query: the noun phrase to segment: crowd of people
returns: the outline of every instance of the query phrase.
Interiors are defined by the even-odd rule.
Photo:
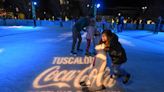
[[[82,31],[86,32],[87,33],[86,38],[86,48],[85,55],[88,56],[94,56],[95,58],[91,66],[94,68],[99,69],[101,69],[99,73],[96,75],[98,76],[102,78],[103,78],[107,64],[110,62],[106,59],[109,55],[111,59],[110,69],[111,69],[110,73],[110,77],[115,79],[120,78],[121,78],[123,83],[125,84],[128,83],[128,82],[130,78],[130,74],[128,73],[120,67],[127,61],[127,59],[126,52],[121,44],[118,40],[118,36],[109,29],[105,28],[104,23],[105,23],[103,19],[102,26],[102,27],[99,31],[96,25],[96,21],[95,18],[83,17],[82,16],[74,25],[72,31],[72,36],[73,40],[72,44],[71,55],[77,56],[77,53],[83,51],[80,47],[82,41],[81,32]],[[120,17],[120,21],[118,25],[120,33],[122,31],[123,21],[123,17]],[[84,86],[88,86],[91,84],[88,84],[84,81],[82,81],[81,80],[80,85]],[[100,89],[104,89],[105,87],[102,82],[99,86]],[[92,43],[94,44],[93,48],[94,48],[93,52],[90,52],[91,44]],[[77,47],[76,45],[77,43]]]

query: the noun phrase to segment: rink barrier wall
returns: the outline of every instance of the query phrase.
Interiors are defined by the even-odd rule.
[[[0,26],[32,26],[34,25],[34,21],[32,20],[26,20],[10,19],[0,19]],[[36,25],[39,26],[47,26],[60,27],[60,22],[56,20],[55,21],[43,20],[36,20]],[[135,30],[136,28],[136,24],[127,23],[125,24],[124,25],[124,29],[127,30]],[[145,24],[144,26],[144,30],[148,30],[153,31],[155,28],[155,24]],[[64,21],[63,24],[64,27],[67,28],[72,28],[72,27],[74,23],[73,21]],[[115,28],[114,27],[114,25],[113,24],[108,22],[109,23],[105,23],[107,24],[105,25],[107,29]],[[97,22],[97,26],[100,27],[101,27],[101,22]],[[139,27],[139,29],[142,29],[142,24],[140,24]],[[164,26],[163,24],[162,30],[164,31]]]
[[[7,19],[3,20],[5,19],[0,19],[0,26],[34,26],[34,21],[32,20],[19,20],[11,19]],[[59,21],[55,21],[43,20],[36,20],[36,25],[39,26],[47,26],[60,27],[60,25]],[[63,22],[64,27],[68,28],[72,28],[73,22],[74,21],[65,21],[67,22]]]

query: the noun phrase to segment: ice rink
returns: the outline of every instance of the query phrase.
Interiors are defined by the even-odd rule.
[[[74,63],[76,64],[58,64],[54,62],[55,57],[62,58],[67,57],[67,58],[71,57],[70,52],[72,41],[71,35],[72,37],[71,29],[67,28],[42,27],[32,27],[15,26],[11,27],[0,27],[0,92],[71,92],[71,90],[75,91],[77,86],[76,82],[79,78],[77,74],[73,75],[73,79],[69,78],[64,81],[59,77],[63,76],[70,70],[79,73],[80,70],[85,68],[87,65],[80,64]],[[123,66],[126,70],[132,74],[132,77],[130,81],[127,85],[117,84],[120,86],[112,87],[115,91],[111,91],[110,87],[102,92],[122,92],[116,89],[123,89],[127,92],[163,92],[164,88],[164,33],[160,32],[159,34],[153,34],[152,32],[145,30],[125,30],[124,32],[118,33],[119,39],[123,46],[126,50],[128,58],[128,62]],[[62,74],[55,79],[55,72],[51,71],[53,70],[59,72],[63,71],[63,75]],[[81,48],[85,49],[85,38],[83,41]],[[79,57],[84,58],[84,53],[80,53]]]

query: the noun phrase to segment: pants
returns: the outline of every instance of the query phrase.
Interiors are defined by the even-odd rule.
[[[139,24],[136,24],[136,28],[138,31],[139,27]]]
[[[72,31],[73,35],[72,33],[73,40],[72,45],[72,50],[70,51],[75,51],[75,46],[77,42],[78,39],[77,49],[80,49],[80,47],[82,39],[81,35],[80,30],[78,30],[74,27]]]
[[[96,89],[102,86],[103,84],[104,79],[104,75],[106,67],[107,62],[98,58],[95,58],[94,62],[93,63],[90,67],[91,67],[86,73],[87,75],[94,74],[90,76],[89,75],[87,79],[81,81],[84,81],[88,84],[89,81],[90,87],[90,88],[95,89]]]
[[[117,75],[115,76],[117,77],[124,77],[128,74],[125,70],[121,68],[121,65],[112,64],[111,67],[111,74]]]
[[[102,27],[102,29],[105,30],[105,24],[103,22]]]
[[[123,30],[123,24],[120,24],[116,27],[118,27],[117,30],[118,28],[118,32],[122,32]]]
[[[93,38],[92,41],[90,40],[92,39],[87,39],[87,41],[86,52],[89,52],[89,50],[91,46],[91,42],[93,43],[93,50],[92,48],[93,53],[96,53],[95,46],[98,45],[99,42],[101,38],[100,36],[95,36],[94,40]]]
[[[162,25],[160,24],[156,24],[155,30],[154,33],[159,33],[157,32],[161,31],[162,27]]]
[[[34,18],[33,22],[34,20],[34,27],[36,27],[36,20]]]
[[[117,25],[118,24],[114,23],[113,26],[114,33],[118,32],[117,31]]]
[[[63,23],[61,21],[60,23],[60,27],[63,27]]]
[[[144,30],[145,24],[142,24],[142,30]]]
[[[89,52],[91,41],[91,39],[87,39],[87,43],[86,52]]]

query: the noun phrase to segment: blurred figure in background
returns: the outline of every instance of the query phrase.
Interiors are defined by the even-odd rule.
[[[158,32],[162,30],[162,17],[160,15],[156,21],[155,27],[154,34],[158,34]]]
[[[117,19],[115,18],[112,20],[114,21],[113,26],[114,33],[118,32],[117,31]]]
[[[60,27],[63,27],[63,22],[62,18],[59,18]]]
[[[106,20],[104,16],[103,16],[101,21],[102,29],[103,30],[107,29],[106,28]]]
[[[137,18],[136,25],[136,30],[140,29],[139,28],[140,20],[141,19]]]
[[[146,21],[145,17],[142,21],[142,30],[144,30],[145,25],[147,21]]]
[[[119,16],[119,20],[118,24],[117,28],[118,26],[117,30],[118,28],[118,32],[122,32],[124,27],[124,17],[123,16]]]

